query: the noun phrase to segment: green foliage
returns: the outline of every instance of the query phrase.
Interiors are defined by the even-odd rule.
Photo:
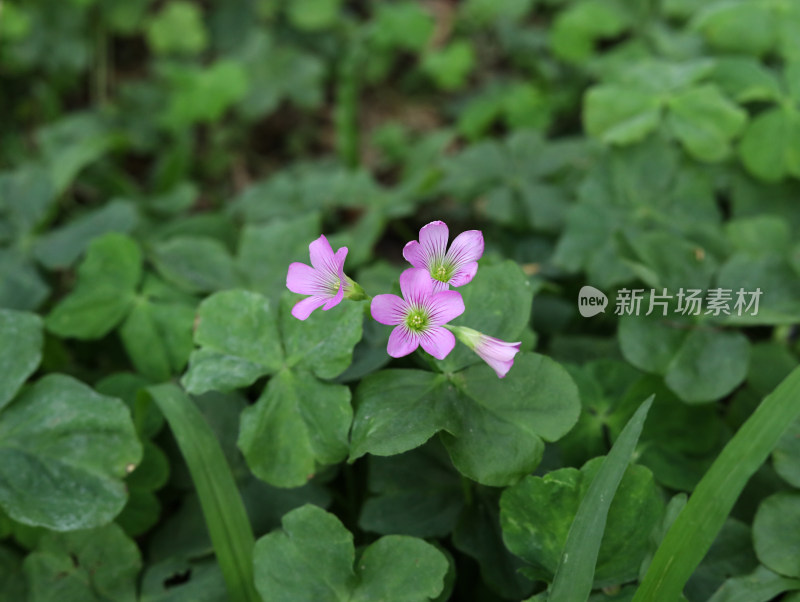
[[[366,530],[383,534],[399,533],[420,537],[442,537],[453,530],[463,506],[462,484],[458,474],[452,470],[446,456],[439,451],[439,447],[428,445],[407,453],[388,457],[371,456],[368,487],[372,496],[365,501],[359,520],[359,526]]]
[[[253,585],[253,572],[251,559],[254,543],[254,538],[245,509],[234,480],[216,437],[195,405],[177,386],[165,384],[147,388],[148,392],[164,415],[171,428],[190,471],[200,499],[208,530],[227,588],[230,600],[237,602],[248,602],[258,600]]]
[[[121,401],[95,393],[92,389],[68,376],[51,373],[24,391],[10,406],[4,408],[0,425],[0,454],[2,458],[3,485],[0,489],[0,506],[11,518],[24,524],[64,531],[94,527],[108,523],[124,506],[127,494],[121,478],[133,469],[141,459],[142,451],[135,434],[129,412]]]
[[[376,5],[373,26],[373,40],[378,46],[388,48],[400,48],[413,51],[421,51],[429,40],[434,30],[435,25],[431,16],[419,4],[412,2],[397,2]]]
[[[332,378],[341,373],[350,363],[354,345],[360,337],[363,309],[356,304],[349,305],[344,316],[319,312],[302,324],[291,316],[288,299],[277,309],[258,293],[232,290],[211,295],[199,308],[195,342],[202,347],[192,352],[189,369],[182,381],[189,392],[200,393],[210,390],[226,390],[249,385],[263,375],[276,374],[268,383],[255,405],[243,413],[239,444],[251,468],[257,476],[275,485],[293,487],[301,485],[314,475],[316,466],[340,462],[347,454],[347,435],[352,418],[349,389],[341,385],[325,383],[316,378]]]
[[[518,339],[529,320],[533,291],[530,283],[518,267],[509,261],[482,269],[462,296],[466,309],[463,315],[452,322],[456,325],[464,325],[504,340],[513,341]],[[466,347],[459,346],[441,362],[442,370],[446,372],[452,372],[480,362],[479,358]]]
[[[314,31],[325,29],[332,26],[336,23],[341,3],[341,0],[299,0],[297,1],[287,2],[287,15],[291,23],[299,30]]]
[[[119,333],[126,350],[134,364],[145,376],[158,380],[164,380],[184,367],[191,349],[191,330],[194,314],[192,304],[152,277],[145,279],[138,294],[139,283],[142,277],[142,254],[135,240],[120,234],[108,234],[94,240],[87,251],[84,261],[79,265],[76,288],[56,306],[47,317],[46,324],[48,330],[63,337],[73,337],[81,339],[96,339],[102,337],[119,325]]]
[[[236,287],[238,283],[235,265],[232,258],[222,243],[210,238],[176,236],[155,246],[153,258],[161,275],[174,285],[190,293],[207,293]]]
[[[273,378],[254,406],[242,414],[242,425],[238,443],[255,475],[272,484],[287,487],[299,486],[314,476],[317,466],[337,463],[347,456],[347,434],[352,418],[349,389],[341,385],[323,383],[304,371],[282,371]]]
[[[701,63],[689,66],[651,62],[638,64],[632,73],[620,78],[621,82],[594,87],[585,95],[584,120],[587,132],[608,143],[625,145],[640,141],[658,128],[665,116],[667,127],[690,155],[701,161],[718,162],[727,158],[731,153],[730,141],[741,132],[747,121],[746,112],[724,96],[714,84],[697,83],[705,66]]]
[[[135,207],[131,202],[115,199],[106,205],[83,215],[59,228],[54,229],[38,238],[33,249],[35,258],[45,267],[51,270],[69,268],[85,251],[90,241],[110,232],[130,233],[136,226],[139,218]]]
[[[621,320],[619,332],[620,347],[625,358],[633,365],[643,370],[663,375],[665,382],[680,398],[689,403],[712,401],[729,393],[745,379],[749,355],[749,345],[745,337],[740,334],[715,329],[711,326],[680,321],[667,321],[657,314],[661,311],[657,309],[650,319],[632,316]]]
[[[201,10],[195,5],[182,0],[173,0],[164,6],[162,10],[150,20],[146,28],[148,42],[153,51],[157,54],[196,54],[204,50],[208,44],[208,38],[202,20]]]
[[[419,446],[439,431],[454,464],[462,473],[486,485],[501,486],[515,482],[539,464],[543,448],[542,439],[555,440],[564,435],[576,422],[579,402],[575,385],[564,370],[546,357],[535,354],[523,354],[516,361],[520,376],[512,381],[499,381],[487,365],[474,366],[450,376],[414,371],[385,370],[365,378],[355,394],[356,413],[354,418],[350,455],[351,461],[367,453],[382,455],[396,454]]]
[[[752,574],[732,578],[726,581],[708,602],[767,602],[783,592],[800,589],[800,581],[783,577],[760,565]]]
[[[453,90],[462,88],[475,63],[475,54],[471,45],[466,40],[458,40],[439,50],[429,52],[423,56],[422,70],[432,78],[439,87],[445,90]]]
[[[693,26],[700,30],[712,45],[720,50],[737,51],[760,56],[771,50],[777,50],[787,59],[798,58],[797,49],[796,34],[800,29],[800,11],[794,4],[777,1],[770,1],[761,3],[716,1],[712,3],[696,15]]]
[[[778,441],[787,424],[797,419],[798,411],[795,401],[800,390],[800,370],[795,369],[772,394],[766,397],[753,414],[731,440],[698,485],[691,499],[667,533],[643,579],[634,600],[668,600],[677,595],[710,546],[745,484]]]
[[[9,310],[0,310],[0,338],[7,341],[14,341],[14,346],[7,345],[0,349],[0,364],[5,369],[0,377],[0,407],[4,406],[12,400],[22,385],[40,364],[43,344],[42,321],[40,317],[34,314]]]
[[[758,510],[753,523],[753,543],[757,556],[764,566],[778,573],[788,577],[800,577],[800,571],[798,567],[798,558],[800,558],[800,549],[795,539],[790,536],[791,530],[787,530],[787,524],[792,525],[800,521],[800,497],[795,493],[786,492],[773,495],[763,501]]]
[[[578,509],[566,539],[564,549],[556,569],[549,597],[551,602],[562,600],[581,599],[590,595],[595,571],[611,504],[622,481],[653,400],[652,395],[637,411],[626,426],[595,475]],[[622,563],[623,553],[618,552],[619,556],[616,561]],[[639,529],[643,534],[647,529]]]
[[[307,256],[308,243],[319,236],[320,219],[318,214],[310,214],[290,220],[274,220],[267,224],[247,226],[242,233],[237,258],[237,262],[246,280],[248,287],[276,299],[279,292],[285,283],[286,268],[291,262],[304,260]]]
[[[443,554],[425,541],[405,536],[384,536],[361,551],[357,560],[352,536],[335,516],[313,506],[304,506],[285,515],[282,521],[282,530],[271,533],[258,540],[254,555],[256,570],[256,585],[263,598],[281,601],[306,600],[334,601],[344,599],[362,602],[390,597],[403,602],[421,602],[434,599],[442,591],[447,562]]]
[[[247,96],[249,84],[244,66],[241,63],[226,59],[222,59],[207,67],[190,69],[173,65],[164,65],[163,72],[167,85],[171,92],[169,102],[161,118],[166,127],[179,129],[198,122],[210,122],[219,120],[230,107]]]
[[[800,421],[794,421],[787,429],[773,451],[772,459],[775,470],[782,478],[794,487],[800,488]]]
[[[34,601],[49,601],[62,600],[66,602],[118,600],[122,602],[134,602],[136,598],[136,577],[142,565],[139,550],[133,541],[127,538],[119,527],[113,523],[102,527],[65,533],[54,533],[42,536],[35,550],[24,560],[23,569],[31,584],[30,599]]]
[[[294,46],[277,46],[269,36],[257,32],[247,38],[238,54],[242,64],[247,71],[249,83],[246,93],[237,105],[246,117],[253,119],[270,114],[278,108],[281,102],[285,100],[304,108],[316,108],[322,103],[323,92],[322,87],[325,74],[323,61],[314,54],[306,52]],[[268,62],[263,59],[269,57]]]
[[[742,140],[740,151],[743,162],[753,174],[767,181],[778,181],[788,174],[800,178],[800,155],[796,144],[797,136],[800,131],[800,114],[792,107],[771,109],[757,116],[747,130]]]
[[[566,468],[550,472],[544,477],[527,477],[516,485],[506,490],[501,498],[501,519],[504,541],[511,551],[527,561],[526,573],[533,578],[552,581],[581,501],[587,494],[593,479],[597,474],[603,460],[592,460],[581,469]],[[639,567],[649,546],[649,536],[661,518],[663,506],[654,485],[652,474],[646,468],[634,466],[627,469],[610,507],[594,574],[594,587],[601,587],[633,580],[638,574]]]
[[[27,595],[27,584],[21,570],[22,558],[19,553],[3,546],[0,550],[0,593],[11,599],[24,599]]]
[[[592,53],[595,40],[615,37],[627,29],[632,23],[631,14],[619,3],[612,0],[584,0],[560,13],[555,20],[550,38],[550,44],[553,51],[558,57],[570,62],[579,62],[588,58]]]
[[[142,257],[138,245],[131,239],[122,235],[110,234],[93,241],[78,271],[76,287],[71,294],[61,301],[48,316],[46,323],[49,330],[59,336],[93,339],[102,337],[115,327],[131,309],[135,301],[136,289],[142,274]]]
[[[278,336],[277,313],[266,299],[257,294],[244,291],[226,291],[211,296],[198,307],[198,321],[194,336],[201,349],[192,352],[189,369],[183,383],[190,393],[201,393],[214,389],[223,391],[250,384],[260,376],[278,370],[281,365],[282,350]]]
[[[39,129],[37,133],[37,141],[42,153],[42,159],[55,192],[62,192],[81,170],[98,160],[119,143],[119,133],[112,127],[111,123],[100,115],[88,112],[75,114]]]

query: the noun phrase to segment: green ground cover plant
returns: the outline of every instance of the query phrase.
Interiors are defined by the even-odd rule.
[[[800,3],[792,0],[71,0],[3,1],[0,5],[0,596],[2,602],[498,602],[800,602]]]

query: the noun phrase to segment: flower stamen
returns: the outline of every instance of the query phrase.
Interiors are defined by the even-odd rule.
[[[328,292],[333,295],[337,294],[341,285],[341,280],[337,277],[330,279],[328,283]]]
[[[406,326],[411,330],[419,333],[425,331],[428,325],[429,320],[426,312],[420,309],[414,309],[409,312],[406,317]]]
[[[444,263],[440,263],[435,269],[431,270],[431,276],[436,280],[446,283],[450,280],[451,272]]]

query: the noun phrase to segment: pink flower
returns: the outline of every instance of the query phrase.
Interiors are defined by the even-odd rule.
[[[512,343],[506,342],[496,338],[484,335],[476,345],[474,351],[480,357],[494,370],[499,378],[503,378],[512,367],[515,355],[519,352],[520,342]]]
[[[473,279],[478,267],[477,260],[482,256],[484,249],[483,234],[478,230],[469,230],[458,235],[447,250],[449,231],[447,225],[441,221],[434,221],[421,228],[418,241],[409,241],[403,249],[403,257],[417,268],[425,268],[434,280],[434,292],[448,290],[450,286],[458,287],[467,284]]]
[[[292,292],[310,296],[296,303],[291,312],[294,317],[301,320],[306,320],[314,310],[322,306],[322,310],[328,310],[342,302],[349,279],[343,273],[343,266],[348,251],[347,247],[339,248],[335,254],[325,236],[321,236],[309,245],[310,260],[313,267],[297,262],[292,263],[289,267],[287,275],[286,286]]]
[[[396,326],[389,337],[387,349],[389,355],[396,358],[408,355],[421,345],[424,350],[438,359],[444,359],[455,346],[455,337],[443,325],[461,315],[465,308],[460,292],[449,290],[434,292],[434,283],[425,269],[417,268],[409,268],[402,273],[399,280],[403,298],[390,294],[383,294],[375,296],[371,304],[371,312],[374,319],[383,324]]]
[[[521,342],[510,343],[484,334],[469,328],[452,326],[451,329],[462,343],[470,348],[494,370],[499,378],[503,378],[512,367],[515,355],[519,352]]]

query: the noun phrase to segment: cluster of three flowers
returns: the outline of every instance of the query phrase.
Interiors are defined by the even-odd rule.
[[[484,248],[483,234],[477,230],[469,230],[458,235],[448,249],[449,229],[443,221],[434,221],[421,228],[418,240],[408,242],[403,249],[403,256],[413,266],[402,273],[399,279],[402,298],[392,294],[380,294],[372,298],[370,308],[372,317],[381,324],[395,326],[389,338],[387,349],[389,355],[396,358],[408,355],[420,346],[436,359],[443,359],[454,349],[456,337],[474,351],[494,369],[499,378],[503,378],[511,367],[521,343],[509,343],[468,328],[447,324],[463,313],[465,308],[461,293],[449,288],[467,285],[476,274]],[[292,316],[304,321],[317,308],[330,309],[346,298],[357,300],[369,298],[357,283],[344,274],[343,268],[348,249],[343,247],[334,252],[324,235],[309,244],[311,266],[296,262],[289,266],[286,284],[290,291],[308,296],[293,307]]]

